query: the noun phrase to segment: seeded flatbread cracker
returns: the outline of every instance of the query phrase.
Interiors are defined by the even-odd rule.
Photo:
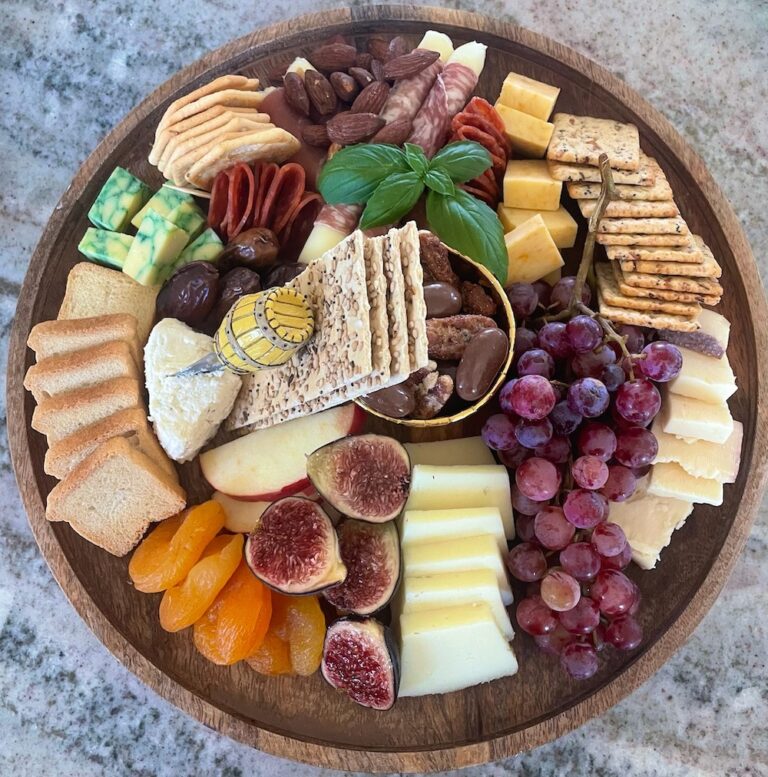
[[[710,306],[716,306],[720,301],[720,296],[722,289],[715,296],[692,292],[687,292],[655,288],[646,288],[629,285],[626,281],[622,270],[617,262],[613,262],[609,264],[612,268],[617,285],[621,293],[627,296],[667,301],[675,301],[693,303]]]
[[[609,234],[640,234],[673,235],[689,235],[690,231],[684,219],[680,217],[672,218],[602,218],[598,226],[598,233]]]
[[[251,164],[257,161],[282,163],[296,153],[302,144],[290,132],[266,123],[263,127],[220,142],[192,165],[185,175],[186,181],[204,189],[210,190],[214,179],[218,173],[240,162]]]
[[[615,323],[677,331],[692,332],[698,330],[700,325],[693,317],[675,315],[667,313],[643,312],[635,311],[607,304],[602,297],[598,289],[599,314]]]
[[[547,159],[584,165],[598,166],[601,153],[607,154],[610,166],[622,170],[637,171],[640,166],[639,134],[636,126],[611,120],[561,113],[555,113],[553,120],[554,128],[547,151]]]
[[[623,270],[625,283],[637,287],[658,290],[664,290],[688,293],[695,293],[710,296],[722,296],[722,288],[718,280],[713,278],[705,278],[675,275],[669,275],[649,274]]]
[[[420,247],[416,222],[410,221],[401,230],[390,230],[390,236],[393,232],[398,234],[401,264],[403,271],[407,317],[410,370],[413,372],[426,366],[429,360],[426,327],[426,304],[423,291],[423,273],[420,258]]]
[[[659,247],[637,246],[606,246],[605,249],[608,259],[617,262],[623,260],[652,261],[659,261],[689,263],[700,264],[704,259],[702,251],[697,247],[694,239],[692,246],[685,247]]]
[[[604,245],[660,246],[689,246],[693,244],[691,235],[667,234],[609,234],[597,233],[596,238],[597,243]]]
[[[610,264],[606,263],[596,263],[595,268],[597,282],[601,297],[608,305],[639,311],[652,311],[685,316],[697,316],[702,308],[697,304],[627,296],[621,293],[615,279]]]
[[[654,160],[650,160],[656,167],[656,177],[654,183],[648,186],[636,186],[621,184],[615,184],[618,199],[629,201],[670,201],[674,199],[672,190],[662,170]],[[600,191],[600,183],[567,183],[568,194],[574,199],[597,199]]]
[[[602,179],[599,167],[565,163],[552,160],[548,160],[548,167],[551,177],[561,181],[601,183]],[[653,159],[654,165],[649,164],[650,159],[641,149],[639,167],[636,171],[618,170],[612,170],[614,183],[621,184],[648,186],[654,183],[658,167]]]
[[[613,200],[607,204],[604,214],[605,218],[671,218],[679,216],[679,209],[674,201],[639,201]],[[597,200],[578,200],[579,209],[584,217],[588,218],[595,212]]]
[[[695,244],[699,247],[703,255],[703,261],[699,264],[675,262],[624,260],[620,260],[621,269],[625,271],[653,274],[687,276],[706,278],[720,278],[722,274],[722,269],[715,259],[709,247],[697,236],[693,236]]]
[[[390,379],[387,385],[394,385],[405,380],[411,374],[408,335],[408,323],[405,296],[405,284],[401,262],[399,240],[391,240],[389,235],[371,239],[381,244],[384,273],[387,285],[387,303],[388,325],[391,356]]]

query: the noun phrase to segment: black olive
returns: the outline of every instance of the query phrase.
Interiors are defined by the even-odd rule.
[[[193,327],[199,326],[213,309],[219,295],[219,276],[217,268],[209,262],[195,261],[184,265],[175,272],[159,292],[156,302],[157,319],[175,318]]]
[[[306,265],[299,263],[286,263],[273,268],[265,277],[264,288],[269,288],[284,285],[295,278],[306,269]]]
[[[273,266],[277,260],[279,245],[277,238],[273,232],[266,228],[252,228],[241,233],[227,244],[217,262],[223,273],[234,267],[245,267],[258,272],[266,271]]]

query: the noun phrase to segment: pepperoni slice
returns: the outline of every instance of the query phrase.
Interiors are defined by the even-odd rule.
[[[225,233],[222,226],[227,214],[228,204],[228,197],[229,177],[227,171],[222,171],[216,175],[211,192],[211,196],[208,213],[208,226],[216,231],[219,237],[224,237]]]
[[[455,137],[464,140],[468,140],[477,142],[486,148],[491,155],[492,163],[492,168],[496,176],[500,178],[503,176],[506,168],[506,155],[497,153],[500,149],[491,136],[479,129],[473,126],[462,126],[455,132]]]
[[[487,136],[494,147],[494,153],[501,157],[506,157],[508,153],[507,141],[503,135],[499,133],[497,129],[483,117],[470,113],[464,112],[455,116],[452,124],[452,128],[455,134],[465,127],[473,127]],[[492,150],[489,146],[489,151]]]
[[[505,135],[505,126],[503,121],[497,110],[487,101],[482,98],[476,96],[471,99],[464,109],[465,112],[483,117],[493,126],[504,140],[507,148],[510,148]]]
[[[475,187],[469,184],[462,184],[461,187],[464,191],[485,202],[489,207],[493,208],[496,203],[496,198],[490,196],[490,194],[486,191]]]
[[[280,167],[270,185],[261,209],[261,221],[277,235],[279,235],[287,223],[292,213],[305,191],[306,178],[304,169],[298,163],[288,163]]]
[[[257,192],[253,208],[253,217],[251,222],[251,226],[256,227],[269,227],[269,224],[265,222],[263,217],[264,205],[267,195],[274,179],[279,169],[277,164],[273,163],[263,163],[258,167]]]
[[[280,238],[281,250],[281,256],[284,261],[292,261],[297,258],[309,235],[322,205],[322,199],[318,193],[306,191],[292,212]]]
[[[255,183],[253,171],[250,166],[244,163],[239,163],[229,170],[228,203],[226,222],[227,239],[232,240],[245,228],[252,210],[255,193]]]

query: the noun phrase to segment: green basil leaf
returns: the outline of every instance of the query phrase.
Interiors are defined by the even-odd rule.
[[[422,176],[426,173],[429,168],[429,161],[426,157],[421,147],[417,145],[409,143],[405,143],[403,149],[407,163],[412,170]]]
[[[361,230],[395,223],[412,209],[423,192],[424,186],[419,175],[415,172],[411,171],[403,173],[396,173],[389,176],[378,187],[369,199],[359,224]]]
[[[492,165],[491,155],[482,145],[473,141],[458,141],[447,144],[431,160],[430,169],[442,169],[449,175],[454,182],[462,183],[477,177]]]
[[[455,184],[443,169],[430,169],[424,177],[424,182],[428,188],[441,194],[448,196],[453,196],[456,190]]]
[[[395,146],[380,144],[359,144],[341,149],[328,161],[324,164],[318,179],[318,190],[328,204],[364,204],[384,179],[395,173],[405,172],[409,169],[403,151]]]
[[[426,213],[429,227],[445,244],[485,266],[493,273],[502,284],[506,281],[508,264],[503,228],[495,212],[484,203],[462,190],[457,189],[454,196],[450,197],[434,191],[429,191],[426,200]]]

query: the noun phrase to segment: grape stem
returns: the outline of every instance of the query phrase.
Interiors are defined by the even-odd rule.
[[[619,346],[624,357],[626,358],[629,370],[629,377],[632,382],[635,378],[633,366],[633,359],[626,345],[626,338],[618,334],[608,320],[593,311],[579,300],[575,304],[575,309],[582,314],[590,316],[598,322],[604,331],[605,336],[605,340],[616,342]]]

